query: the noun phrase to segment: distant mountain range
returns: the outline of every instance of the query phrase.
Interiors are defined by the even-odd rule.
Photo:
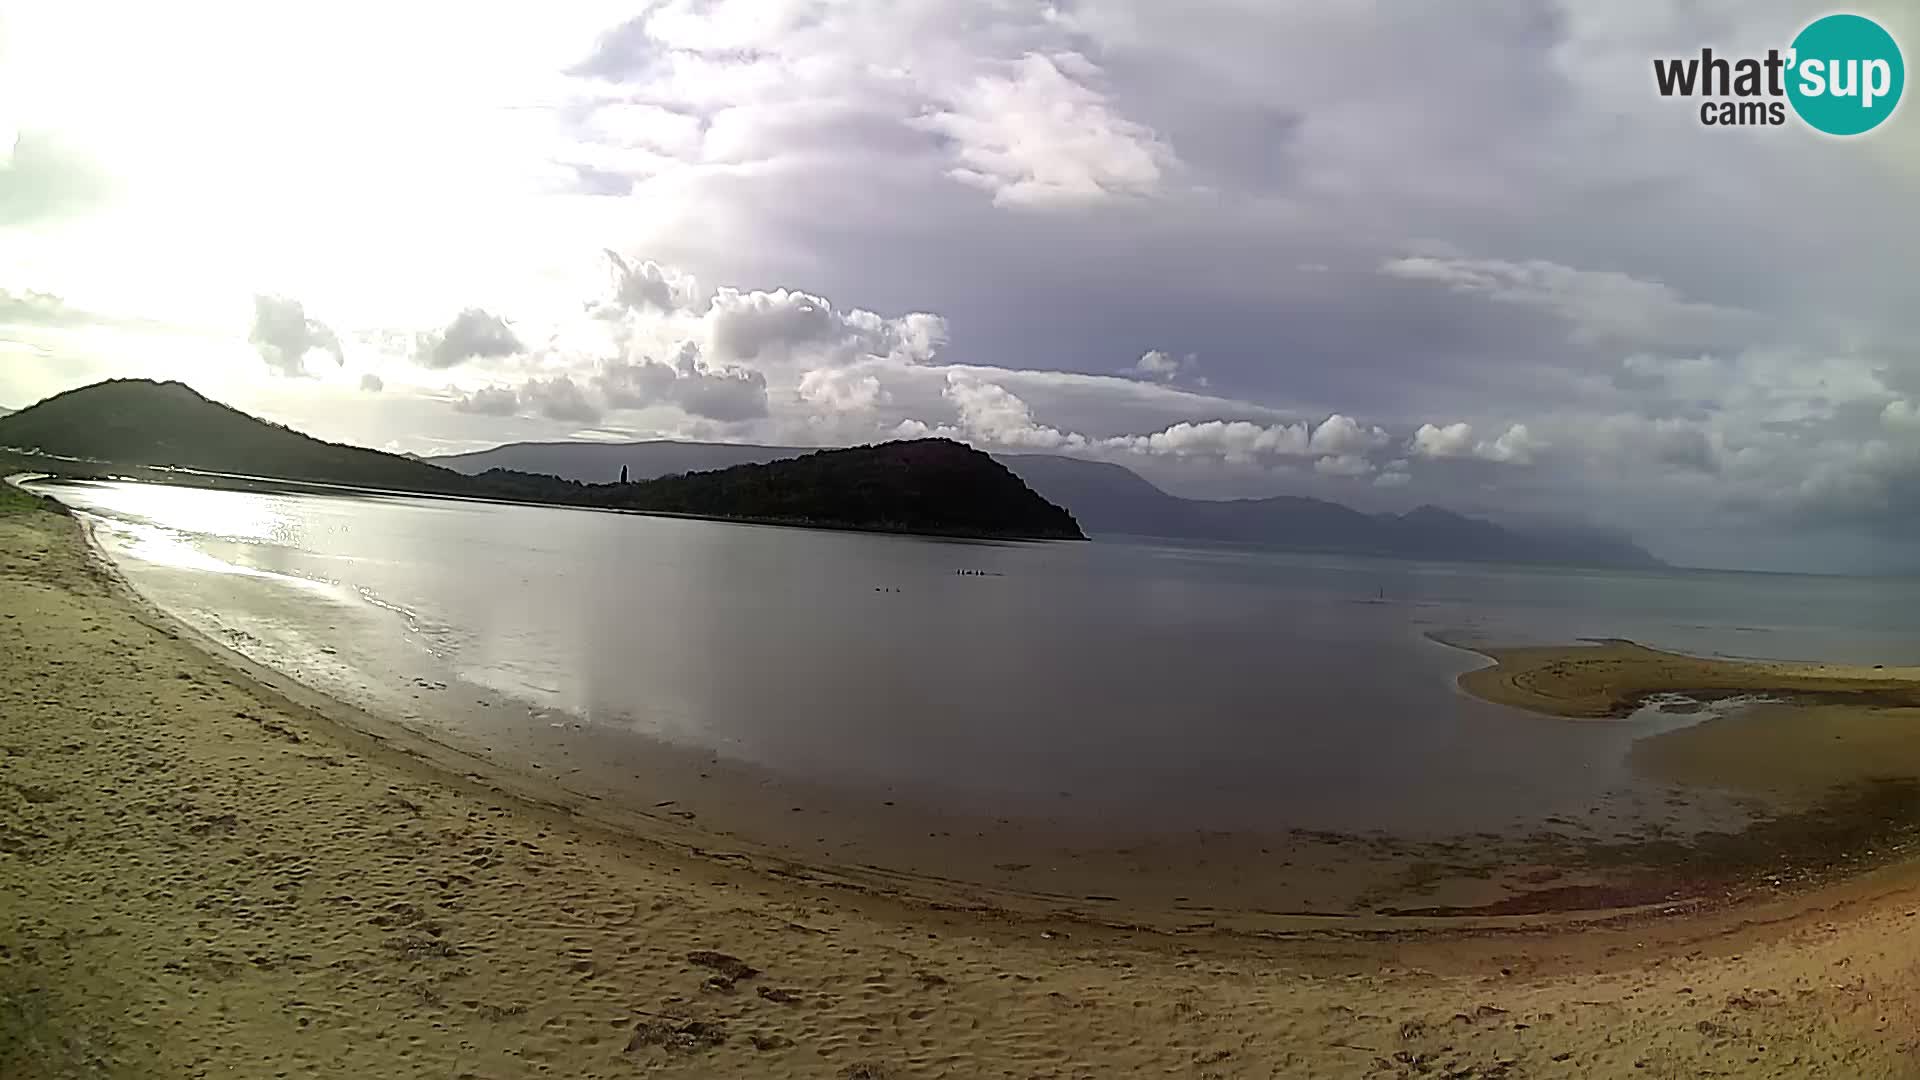
[[[992,457],[951,440],[928,439],[816,452],[768,463],[647,478],[641,482],[589,482],[492,467],[473,476],[409,457],[325,442],[211,401],[181,383],[114,379],[64,393],[0,419],[0,447],[37,454],[51,472],[88,474],[87,462],[194,469],[193,474],[163,474],[158,478],[217,486],[258,486],[254,478],[438,495],[544,503],[817,527],[1016,539],[1085,539],[1070,513],[1042,498]]]
[[[1339,552],[1420,559],[1656,568],[1665,564],[1626,537],[1602,530],[1571,527],[1511,527],[1426,505],[1403,514],[1368,514],[1329,500],[1295,496],[1234,500],[1195,500],[1170,495],[1123,465],[1045,454],[999,454],[996,458],[1048,501],[1066,507],[1090,533],[1248,544],[1291,550]],[[568,442],[513,443],[483,451],[423,459],[474,475],[495,468],[544,473],[584,482],[617,479],[623,469],[635,480],[686,472],[779,460],[813,452],[803,447],[663,441],[626,443]]]

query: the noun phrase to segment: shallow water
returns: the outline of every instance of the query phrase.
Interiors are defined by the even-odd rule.
[[[618,796],[627,765],[669,742],[780,777],[847,790],[908,792],[924,806],[1160,828],[1380,830],[1409,835],[1525,828],[1551,815],[1589,815],[1610,798],[1658,800],[1624,765],[1633,739],[1704,718],[1682,706],[1611,724],[1558,721],[1510,711],[1460,695],[1452,678],[1484,660],[1427,639],[1436,630],[1504,644],[1612,635],[1699,653],[1905,663],[1920,623],[1920,584],[1681,571],[1626,573],[1433,564],[1123,542],[982,543],[760,527],[570,510],[403,498],[270,495],[112,482],[46,487],[86,516],[136,588],[181,618],[320,689],[498,757],[559,761]]]

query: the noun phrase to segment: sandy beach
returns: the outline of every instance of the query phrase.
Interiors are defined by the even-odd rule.
[[[711,839],[610,822],[519,779],[341,710],[205,647],[132,596],[92,556],[74,521],[8,497],[0,512],[0,962],[0,1076],[130,1076],[1247,1077],[1920,1076],[1920,874],[1898,861],[1809,890],[1777,892],[1672,918],[1646,911],[1553,928],[1490,921],[1466,930],[1392,919],[1251,933],[1130,929],[1039,907],[951,901],[712,846]],[[1563,684],[1543,651],[1517,679],[1504,653],[1467,688],[1567,716],[1607,716],[1655,689],[1741,690],[1691,667],[1650,677],[1633,656],[1575,654],[1582,677]],[[1907,673],[1796,669],[1755,675],[1747,690],[1861,695],[1898,716]],[[1797,748],[1808,727],[1784,722],[1740,772],[1754,785],[1796,783],[1810,792],[1858,764],[1843,753],[1816,768]],[[1701,771],[1725,720],[1664,736],[1658,769]],[[1888,754],[1903,741],[1849,712],[1840,743]],[[1800,772],[1781,778],[1766,763],[1790,759]]]

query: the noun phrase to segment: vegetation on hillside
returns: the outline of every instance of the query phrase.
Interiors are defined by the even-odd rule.
[[[163,466],[432,493],[469,493],[473,484],[455,472],[399,456],[317,439],[209,400],[182,383],[129,379],[101,382],[57,395],[0,419],[0,447],[116,463]]]
[[[502,494],[614,508],[900,532],[1066,539],[1085,538],[1071,513],[1039,497],[993,457],[949,439],[924,439],[818,452],[764,464],[747,464],[714,471],[673,475],[630,484],[585,485],[496,469],[476,478]]]
[[[1041,498],[992,457],[955,442],[934,439],[819,452],[797,459],[665,477],[638,483],[586,485],[549,476],[495,469],[472,478],[407,457],[322,441],[208,400],[181,384],[116,379],[59,395],[0,420],[0,447],[127,467],[154,465],[322,484],[848,529],[1011,538],[1085,538],[1070,514]],[[220,485],[251,482],[196,476],[195,481]]]

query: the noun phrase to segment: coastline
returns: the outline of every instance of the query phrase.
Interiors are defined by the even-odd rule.
[[[1428,635],[1441,644],[1482,655],[1493,663],[1461,674],[1457,684],[1469,694],[1497,704],[1566,719],[1620,719],[1630,715],[1655,694],[1682,694],[1702,702],[1747,695],[1764,695],[1806,704],[1891,708],[1920,708],[1920,666],[1897,668],[1787,661],[1711,659],[1661,651],[1621,639],[1598,640],[1578,645],[1498,647],[1467,643],[1441,635]]]
[[[698,830],[630,835],[584,800],[557,799],[446,747],[354,723],[274,673],[236,667],[136,601],[90,555],[73,520],[0,519],[0,654],[20,679],[5,688],[0,783],[6,880],[0,887],[0,1061],[9,1075],[67,1075],[94,1061],[105,1075],[171,1073],[184,1064],[377,1075],[628,1074],[638,1066],[689,1076],[847,1076],[868,1065],[897,1077],[1014,1070],[1041,1075],[1415,1073],[1413,1062],[1557,1075],[1727,1064],[1757,1055],[1786,1075],[1900,1075],[1914,1060],[1913,946],[1899,947],[1917,893],[1909,867],[1895,867],[1826,889],[1680,918],[1621,917],[1581,929],[1434,933],[1426,920],[1249,934],[1147,932],[1045,909],[940,899],[700,844]],[[729,978],[708,952],[726,953],[763,972]]]
[[[605,513],[763,527],[986,543],[1088,542],[1088,535],[1062,536],[977,532],[883,525],[860,525],[796,518],[719,515],[667,510],[542,501],[462,492],[355,486],[308,480],[255,476],[171,467],[46,460],[0,450],[0,464],[33,465],[37,471],[60,466],[87,465],[93,469],[33,473],[37,480],[50,483],[126,482],[153,483],[255,493],[371,498],[415,499]]]

